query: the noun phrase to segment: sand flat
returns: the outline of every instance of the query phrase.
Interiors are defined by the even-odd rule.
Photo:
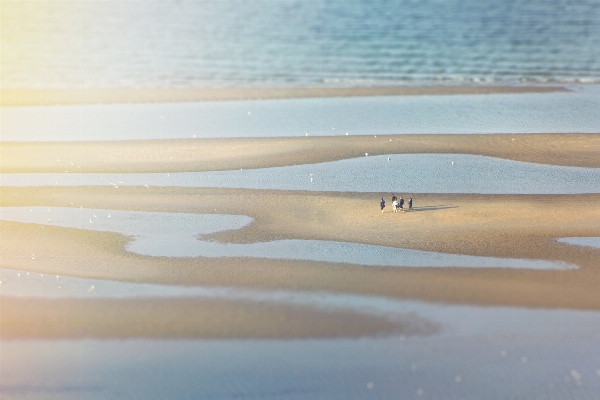
[[[68,206],[72,200],[75,207],[178,212],[242,214],[256,218],[255,222],[240,230],[216,233],[204,238],[241,243],[282,239],[310,239],[344,241],[482,256],[559,260],[580,267],[572,271],[531,271],[500,269],[415,269],[365,267],[348,264],[242,258],[187,258],[149,257],[125,252],[127,238],[118,234],[8,222],[1,222],[2,240],[0,244],[3,267],[56,274],[140,282],[281,288],[296,290],[322,290],[457,303],[579,308],[600,308],[597,287],[600,282],[599,268],[600,250],[554,242],[556,238],[571,236],[600,236],[600,195],[544,196],[540,195],[414,195],[417,212],[396,214],[379,212],[377,195],[358,193],[322,193],[224,189],[143,188],[2,188],[2,206],[27,205]]]
[[[385,318],[346,311],[333,311],[319,310],[309,307],[216,299],[184,298],[94,299],[36,299],[1,296],[0,300],[3,306],[0,316],[0,339],[70,339],[93,338],[98,339],[121,338],[139,338],[160,339],[164,338],[195,339],[265,338],[272,339],[350,337],[399,334],[411,335],[432,333],[438,329],[435,324],[414,316],[405,320],[392,321]]]
[[[562,86],[432,86],[428,87],[420,86],[383,86],[378,87],[282,88],[215,88],[193,89],[5,89],[0,91],[0,106],[26,106],[68,104],[100,104],[125,103],[182,102],[276,99],[342,97],[375,96],[430,95],[482,94],[501,93],[543,93],[569,90]]]
[[[263,168],[315,163],[362,157],[367,153],[371,155],[432,153],[447,153],[481,155],[513,160],[564,166],[600,167],[600,134],[474,134],[454,135],[401,135],[367,136],[313,137],[155,140],[141,141],[25,143],[17,142],[0,142],[0,173],[35,172],[184,172]]]
[[[600,195],[499,195],[395,193],[416,200],[414,213],[380,213],[378,205],[381,196],[389,200],[391,193],[318,192],[236,189],[156,187],[0,187],[0,206],[42,206],[195,213],[243,214],[256,220],[243,229],[206,235],[203,239],[240,243],[288,239],[331,240],[480,256],[556,260],[579,266],[575,271],[518,270],[503,268],[387,268],[320,262],[250,258],[176,258],[143,256],[125,251],[129,239],[119,234],[0,221],[0,266],[25,271],[132,282],[239,287],[282,290],[362,294],[441,303],[583,309],[600,309],[600,249],[555,242],[559,237],[600,237]],[[70,143],[0,143],[1,172],[64,172],[64,168],[77,168],[77,172],[159,172],[243,169],[332,161],[372,154],[431,153],[463,153],[550,164],[600,167],[600,136],[591,134],[527,134],[519,135],[418,135],[236,139],[221,139]],[[17,299],[3,296],[2,333],[12,338],[139,337],[257,338],[362,336],[401,332],[407,326],[353,313],[330,313],[285,305],[257,306],[233,302],[180,299],[164,303],[157,299],[95,301]],[[85,326],[71,317],[96,314],[103,316]],[[150,310],[157,308],[162,311],[154,315]]]

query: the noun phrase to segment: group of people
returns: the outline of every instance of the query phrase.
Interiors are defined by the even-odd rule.
[[[404,205],[405,201],[401,195],[399,199],[394,195],[396,194],[392,194],[392,204],[394,212],[395,213],[399,211],[400,209],[403,213],[405,211],[404,209]],[[412,205],[413,207],[413,203],[412,198],[409,198],[407,204],[408,202],[408,211],[414,211]],[[380,204],[381,210],[383,214],[385,206],[385,202],[383,198],[382,197]]]

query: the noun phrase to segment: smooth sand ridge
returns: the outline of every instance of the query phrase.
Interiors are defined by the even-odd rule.
[[[432,95],[510,93],[535,93],[567,91],[566,87],[558,86],[448,86],[416,87],[402,86],[390,87],[381,87],[311,88],[215,88],[193,89],[8,89],[0,90],[0,106],[26,106],[68,104],[95,104],[128,103],[220,101],[231,100],[252,100],[302,98],[344,97],[371,96]]]
[[[383,268],[318,262],[245,258],[185,258],[149,257],[126,252],[124,247],[129,239],[118,234],[8,222],[1,222],[2,239],[0,246],[3,267],[56,274],[140,282],[281,288],[295,290],[322,290],[456,303],[599,309],[600,305],[597,288],[600,283],[600,250],[554,242],[556,238],[578,236],[600,236],[600,195],[412,195],[417,211],[410,213],[380,213],[378,205],[379,198],[390,194],[326,193],[224,189],[178,188],[107,188],[103,187],[51,188],[2,188],[1,206],[69,206],[72,201],[75,207],[175,212],[238,214],[252,216],[256,221],[241,230],[216,233],[203,238],[228,242],[251,242],[281,239],[309,239],[343,241],[462,254],[498,257],[558,260],[581,267],[571,271],[539,271],[496,269]]]
[[[93,299],[38,299],[1,296],[2,312],[0,316],[0,339],[96,338],[100,339],[117,338],[188,338],[219,339],[242,338],[257,339],[355,337],[398,334],[409,335],[429,334],[437,331],[437,325],[415,316],[393,321],[385,318],[346,311],[330,311],[292,305],[266,304],[257,302],[194,298],[183,298]]]
[[[600,134],[501,134],[433,135],[397,135],[318,137],[259,138],[199,139],[98,142],[50,142],[44,143],[0,142],[0,173],[34,172],[183,172],[262,168],[317,163],[373,155],[423,153],[447,153],[481,155],[529,162],[568,166],[591,167],[600,167]]]

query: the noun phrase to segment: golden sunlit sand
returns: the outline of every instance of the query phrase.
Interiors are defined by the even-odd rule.
[[[575,236],[600,236],[600,195],[501,195],[396,193],[415,199],[415,212],[381,214],[377,203],[382,196],[389,200],[390,193],[344,193],[204,188],[69,187],[1,188],[0,206],[44,206],[196,213],[240,214],[253,217],[256,221],[243,229],[207,235],[206,239],[242,243],[287,239],[334,240],[479,256],[556,260],[576,265],[579,269],[562,271],[495,268],[390,268],[292,260],[241,258],[176,258],[143,256],[125,251],[128,238],[118,234],[0,221],[2,267],[27,271],[132,282],[245,287],[299,291],[324,291],[463,304],[585,309],[600,309],[600,249],[557,243],[556,238]],[[366,148],[370,154],[445,152],[482,154],[526,161],[599,167],[600,141],[593,135],[430,135],[410,135],[389,137],[233,139],[184,140],[66,144],[45,143],[2,143],[2,172],[54,172],[52,157],[78,160],[83,171],[185,171],[273,166],[334,160],[358,156]],[[304,337],[357,336],[388,332],[402,332],[405,327],[387,320],[350,313],[330,313],[288,306],[254,306],[240,303],[187,299],[180,306],[165,302],[154,315],[147,312],[149,305],[163,300],[105,301],[54,300],[43,323],[32,323],[45,311],[41,301],[29,302],[6,298],[1,301],[13,311],[1,313],[2,333],[12,337],[39,337],[43,331],[54,337]],[[97,313],[98,320],[107,322],[86,327],[71,318],[80,311]],[[135,314],[148,318],[147,323],[124,322]],[[265,323],[281,317],[295,323]],[[156,330],[160,321],[177,327]],[[171,163],[165,160],[172,154],[182,157]],[[116,161],[102,162],[113,153]],[[22,317],[15,317],[15,310],[22,310]]]
[[[250,169],[315,163],[361,157],[366,153],[370,155],[434,153],[449,153],[482,155],[529,162],[568,166],[600,167],[600,138],[594,134],[460,134],[433,135],[403,135],[261,138],[195,139],[94,142],[3,142],[0,146],[0,172],[6,173],[25,172],[135,172],[163,172]]]

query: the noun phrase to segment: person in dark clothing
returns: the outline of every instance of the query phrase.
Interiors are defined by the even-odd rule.
[[[380,204],[381,209],[382,213],[384,212],[385,204],[385,202],[383,198],[382,197]]]
[[[409,211],[414,211],[413,208],[413,203],[412,198],[409,198],[408,203],[408,207]]]
[[[397,199],[398,198],[394,195],[396,194],[392,194],[392,202],[396,201]]]
[[[400,196],[399,204],[399,208],[404,212],[403,206],[404,204],[404,198],[403,200],[402,196]]]

